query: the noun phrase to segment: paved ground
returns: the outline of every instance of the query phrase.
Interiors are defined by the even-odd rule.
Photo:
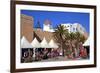
[[[77,60],[81,60],[81,58],[71,59],[67,59],[66,57],[58,56],[60,57],[52,58],[48,59],[39,61],[40,62],[44,62],[57,61],[64,61]]]

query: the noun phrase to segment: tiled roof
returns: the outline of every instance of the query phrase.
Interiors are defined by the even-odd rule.
[[[55,42],[56,40],[54,38],[54,32],[50,32],[41,30],[42,29],[36,29],[38,30],[33,30],[34,32],[34,37],[38,37],[36,38],[40,41],[42,41],[44,37],[46,38],[47,42],[51,42],[50,41],[52,38]]]

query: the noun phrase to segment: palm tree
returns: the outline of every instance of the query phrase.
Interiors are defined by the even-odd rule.
[[[76,32],[75,35],[76,40],[79,42],[80,40],[80,36],[81,36],[80,32]]]
[[[75,38],[75,34],[76,33],[72,32],[70,34],[70,39],[71,41],[75,39],[77,38]]]
[[[84,35],[79,32],[77,32],[75,33],[75,37],[78,45],[79,42],[85,43],[84,42],[86,39]]]
[[[79,48],[80,36],[81,36],[80,32],[75,32],[75,36],[76,44],[75,43],[76,48]]]
[[[71,32],[70,35],[70,44],[72,49],[73,41],[76,40],[76,37],[74,32]]]
[[[83,44],[86,39],[83,34],[82,34],[79,32],[75,32],[75,41],[76,39],[75,46],[79,56],[79,45],[81,41]]]
[[[67,31],[63,25],[60,25],[56,27],[58,28],[55,30],[55,35],[53,36],[55,36],[57,41],[60,43],[62,51],[63,57],[64,55],[64,50],[63,45],[65,42],[65,35],[68,31],[68,29]]]
[[[81,35],[80,38],[80,42],[84,43],[86,39],[84,35]]]
[[[73,52],[73,45],[75,45],[73,42],[75,39],[76,41],[75,34],[74,32],[70,32],[70,48]]]
[[[67,29],[65,36],[66,41],[70,40],[70,34]]]

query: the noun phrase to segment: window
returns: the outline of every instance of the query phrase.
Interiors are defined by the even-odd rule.
[[[75,28],[73,28],[73,31],[75,31]]]
[[[77,31],[78,31],[77,27],[76,30]]]

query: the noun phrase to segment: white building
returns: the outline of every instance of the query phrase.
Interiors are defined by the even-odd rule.
[[[49,20],[45,20],[43,26],[43,31],[54,32],[54,29],[53,29],[50,21]]]
[[[80,32],[82,34],[86,34],[87,33],[85,29],[81,24],[77,23],[71,24],[72,23],[69,23],[65,24],[60,24],[66,27],[64,28],[66,29],[70,32]]]
[[[60,25],[64,25],[66,30],[68,30],[70,32],[80,32],[82,34],[87,38],[88,36],[88,32],[87,34],[86,30],[81,24],[77,23],[72,23],[74,24],[70,23],[65,23]],[[43,26],[43,31],[54,32],[55,32],[55,29],[53,29],[50,21],[49,20],[45,20]]]

